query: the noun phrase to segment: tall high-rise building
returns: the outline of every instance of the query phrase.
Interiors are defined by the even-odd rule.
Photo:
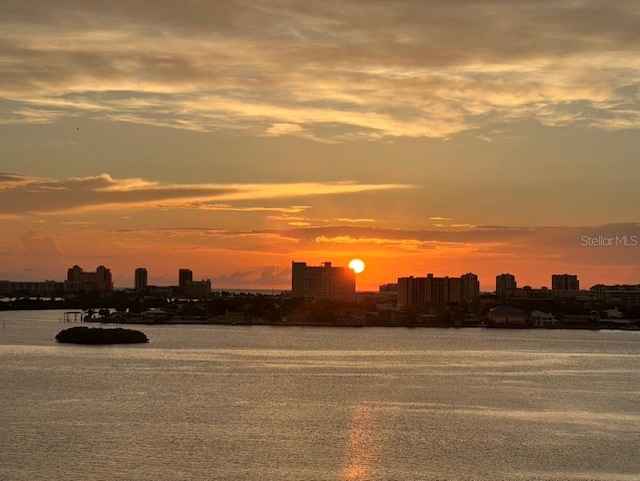
[[[461,288],[460,278],[454,277],[434,277],[433,274],[427,274],[427,299],[430,304],[436,306],[451,303],[460,302]]]
[[[292,297],[305,297],[305,277],[307,266],[305,262],[297,262],[293,261],[292,264]]]
[[[577,275],[563,274],[552,275],[552,290],[571,291],[579,291],[579,281]]]
[[[427,304],[427,278],[423,277],[416,277],[410,276],[408,277],[402,277],[397,279],[397,304],[400,306],[408,306],[412,305],[417,306],[423,306]]]
[[[186,293],[187,289],[187,284],[193,280],[193,274],[191,270],[182,268],[179,271],[179,289],[182,293]]]
[[[422,306],[440,306],[449,303],[460,302],[461,298],[461,279],[454,277],[434,277],[433,274],[428,274],[427,277],[411,277],[398,278],[398,297],[397,303],[401,306],[411,305]]]
[[[516,280],[514,275],[507,273],[496,276],[496,295],[500,297],[506,297],[508,292],[517,288]]]
[[[325,262],[318,266],[307,266],[305,262],[294,262],[292,264],[292,293],[293,297],[298,297],[322,299],[342,300],[351,301],[355,300],[356,284],[356,275],[354,271],[347,267],[336,267],[332,266],[331,262]]]
[[[142,291],[146,290],[148,283],[148,273],[146,268],[136,268],[134,276],[135,286],[135,291]]]
[[[461,286],[461,301],[471,301],[479,297],[480,291],[478,276],[472,273],[468,273],[460,276]]]

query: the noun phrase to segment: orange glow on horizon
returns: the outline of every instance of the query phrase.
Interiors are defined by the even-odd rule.
[[[463,231],[441,232],[344,226],[286,229],[272,223],[269,212],[234,212],[227,227],[191,227],[200,219],[179,217],[170,214],[165,228],[157,211],[131,212],[121,216],[62,218],[52,215],[35,224],[29,219],[4,221],[5,233],[0,238],[0,251],[5,252],[0,279],[18,281],[63,280],[68,268],[76,264],[90,271],[102,264],[111,270],[116,288],[132,287],[135,267],[146,267],[151,285],[171,285],[176,283],[178,268],[191,268],[198,279],[211,279],[213,289],[287,290],[291,288],[291,262],[296,259],[315,266],[329,260],[335,266],[349,266],[357,275],[357,291],[362,292],[378,291],[380,285],[396,282],[399,277],[422,277],[428,275],[458,277],[471,271],[479,277],[482,291],[494,291],[496,276],[506,271],[515,275],[519,286],[550,287],[552,274],[569,273],[579,276],[581,288],[587,289],[596,284],[638,284],[638,249],[631,247],[582,247],[576,233],[604,232],[606,236],[620,235],[616,227],[580,228],[478,229],[468,228]],[[254,225],[260,225],[263,229],[243,229],[239,220],[244,216],[255,217]],[[358,260],[367,259],[366,269],[354,268],[355,252]],[[267,216],[263,225],[259,224],[261,216]]]

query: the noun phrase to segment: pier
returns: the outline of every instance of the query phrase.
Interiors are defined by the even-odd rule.
[[[67,311],[63,313],[63,317],[64,318],[60,319],[60,322],[68,323],[83,322],[84,317],[84,313],[81,311]]]

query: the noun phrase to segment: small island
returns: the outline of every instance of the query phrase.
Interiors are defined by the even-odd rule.
[[[62,331],[57,334],[55,338],[57,342],[63,343],[86,344],[94,345],[101,344],[115,344],[146,343],[150,341],[145,334],[139,331],[135,330],[120,328],[111,328],[107,329],[103,328],[73,327]]]

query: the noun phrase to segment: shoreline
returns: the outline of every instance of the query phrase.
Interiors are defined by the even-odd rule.
[[[238,322],[214,320],[193,320],[173,319],[164,321],[130,322],[112,319],[97,319],[83,320],[81,324],[103,324],[139,326],[150,325],[158,326],[165,325],[198,325],[221,326],[242,326],[246,327],[255,326],[296,327],[334,327],[357,328],[374,328],[378,327],[389,328],[428,328],[475,329],[537,330],[582,330],[599,331],[603,330],[618,331],[640,331],[640,320],[627,320],[635,324],[621,326],[608,323],[601,323],[593,325],[571,325],[559,323],[553,326],[541,326],[513,324],[493,325],[482,323],[473,324],[455,323],[446,324],[428,323],[405,324],[399,323],[379,323],[345,322],[334,323],[309,321],[283,322],[271,322],[260,320]]]
[[[337,306],[333,309],[311,310],[306,312],[286,311],[277,313],[267,309],[257,310],[263,312],[253,312],[239,305],[233,306],[240,309],[218,314],[205,313],[189,315],[152,308],[144,312],[132,312],[115,311],[114,306],[106,306],[101,309],[83,309],[75,303],[55,307],[46,304],[13,306],[0,304],[0,312],[55,311],[59,314],[58,321],[70,324],[155,325],[219,325],[242,326],[263,325],[283,327],[348,327],[355,328],[378,327],[394,328],[398,327],[411,328],[460,328],[515,329],[636,331],[640,330],[640,319],[633,315],[626,318],[575,316],[568,316],[557,319],[491,319],[482,314],[470,315],[466,317],[437,316],[433,315],[425,316],[403,317],[402,313],[379,315],[361,310],[354,312],[354,306]]]

